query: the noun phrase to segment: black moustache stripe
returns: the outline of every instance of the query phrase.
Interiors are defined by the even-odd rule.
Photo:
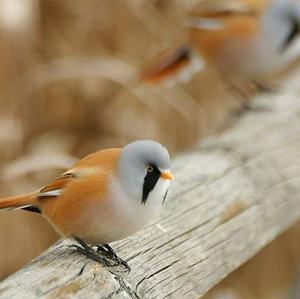
[[[291,28],[289,34],[283,43],[282,47],[282,51],[284,51],[294,40],[297,36],[299,32],[300,28],[300,26],[298,22],[295,18],[292,18],[291,21]]]
[[[145,204],[148,198],[150,193],[154,188],[156,184],[159,179],[160,175],[160,171],[155,166],[151,165],[153,167],[153,171],[151,172],[147,172],[147,173],[144,179],[143,189],[142,200],[142,204],[146,205]]]

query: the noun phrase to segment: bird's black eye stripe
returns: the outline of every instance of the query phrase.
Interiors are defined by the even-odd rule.
[[[295,38],[298,34],[300,30],[300,26],[298,22],[295,18],[292,18],[291,21],[291,29],[288,36],[287,37],[283,43],[282,47],[282,51],[283,51],[293,42]]]
[[[147,168],[147,170],[150,168],[152,171],[149,172],[148,170],[144,179],[143,189],[142,200],[142,204],[145,204],[151,191],[153,190],[156,184],[159,179],[160,175],[160,170],[159,172],[158,168],[153,165],[148,165]]]

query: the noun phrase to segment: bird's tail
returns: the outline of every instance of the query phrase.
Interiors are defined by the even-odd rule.
[[[0,210],[4,210],[4,209],[8,210],[19,209],[25,209],[34,206],[36,203],[36,198],[35,193],[27,193],[29,194],[25,194],[17,196],[8,197],[0,199]]]

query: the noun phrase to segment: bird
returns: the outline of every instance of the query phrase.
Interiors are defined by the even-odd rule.
[[[68,170],[49,184],[34,192],[0,199],[0,210],[8,210],[21,209],[33,212],[41,213],[60,235],[65,238],[73,238],[78,242],[74,247],[80,252],[92,259],[107,266],[124,266],[126,271],[130,271],[129,265],[117,255],[108,243],[128,237],[143,228],[160,210],[166,198],[170,183],[173,178],[170,168],[170,157],[167,149],[157,142],[149,140],[137,140],[121,148],[113,148],[101,150],[91,154],[76,163]]]
[[[291,50],[299,36],[300,26],[300,4],[292,0],[203,0],[198,3],[187,13],[182,41],[175,46],[168,49],[154,58],[142,68],[138,75],[138,82],[155,84],[186,81],[196,73],[203,71],[206,66],[212,66],[230,86],[237,90],[243,91],[243,88],[252,85],[261,90],[268,90],[269,86],[264,78],[274,72],[279,71],[293,61],[295,53]]]

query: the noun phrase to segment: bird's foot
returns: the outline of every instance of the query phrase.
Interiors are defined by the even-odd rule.
[[[76,245],[72,245],[71,247],[75,248],[76,252],[78,252],[86,256],[86,257],[95,261],[106,267],[111,267],[115,266],[115,263],[111,263],[113,262],[105,256],[103,256],[99,253],[95,251],[90,247],[89,249],[81,247],[82,246]]]
[[[117,255],[111,247],[107,244],[100,246],[98,245],[93,247],[86,244],[84,241],[79,238],[75,238],[75,240],[79,242],[81,246],[75,244],[70,247],[74,247],[76,251],[81,253],[85,255],[87,257],[97,262],[106,267],[117,267],[121,266],[124,270],[122,271],[128,273],[132,270],[131,269],[127,262],[118,257]]]
[[[97,245],[96,248],[97,252],[101,253],[101,254],[105,255],[116,263],[116,266],[121,266],[126,270],[124,271],[129,273],[131,270],[131,269],[128,263],[124,260],[117,256],[117,255],[113,249],[112,247],[107,244],[102,245],[104,246]]]

